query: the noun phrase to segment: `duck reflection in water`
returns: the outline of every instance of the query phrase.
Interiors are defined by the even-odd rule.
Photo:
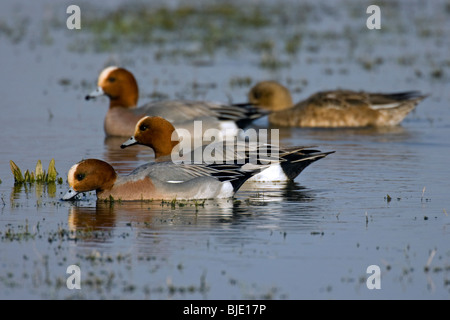
[[[241,214],[249,211],[249,207],[265,205],[276,206],[276,202],[282,203],[288,201],[312,202],[315,196],[307,189],[293,181],[278,184],[260,183],[251,184],[238,193],[235,199],[220,199],[196,201],[139,201],[133,202],[77,201],[73,202],[69,208],[68,223],[70,231],[82,231],[102,232],[106,238],[113,233],[114,229],[121,226],[130,226],[145,231],[162,229],[169,225],[194,225],[207,227],[234,221]],[[93,240],[86,236],[84,240]]]

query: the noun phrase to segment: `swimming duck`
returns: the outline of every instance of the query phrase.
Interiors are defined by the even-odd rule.
[[[194,120],[201,120],[202,131],[212,128],[220,128],[224,138],[236,135],[239,128],[244,128],[254,120],[263,116],[268,113],[249,104],[233,105],[225,105],[218,103],[205,101],[171,100],[151,102],[137,108],[139,93],[137,81],[132,73],[126,69],[114,66],[110,66],[104,69],[98,76],[98,88],[84,98],[88,100],[105,95],[109,98],[110,104],[104,120],[104,130],[107,136],[123,136],[128,137],[132,135],[137,121],[146,115],[161,116],[169,120],[178,128],[184,128],[194,133]]]
[[[253,175],[260,171],[260,168],[249,170],[241,169],[242,165],[236,164],[187,164],[167,162],[148,163],[137,168],[127,175],[119,176],[111,165],[104,161],[97,159],[85,159],[72,166],[68,173],[68,182],[70,187],[61,200],[74,200],[79,193],[91,191],[96,191],[97,200],[189,200],[202,199],[229,198],[233,196],[245,181]]]
[[[399,124],[409,112],[413,110],[419,102],[423,100],[426,96],[417,91],[413,91],[393,93],[373,93],[344,90],[328,91],[319,92],[294,105],[289,90],[277,82],[273,81],[262,81],[250,89],[248,96],[249,102],[258,107],[270,111],[269,122],[274,125],[289,127],[321,127],[326,128],[349,127],[388,126],[393,126]]]
[[[178,161],[193,162],[199,160],[208,163],[224,162],[238,160],[243,156],[247,159],[262,160],[271,163],[268,167],[251,177],[248,181],[265,181],[263,182],[293,180],[310,164],[334,152],[323,152],[305,147],[298,147],[280,148],[276,145],[272,144],[263,144],[240,141],[223,141],[211,143],[210,145],[205,145],[191,151],[190,142],[187,146],[181,143],[177,137],[175,127],[168,121],[161,117],[153,117],[145,116],[136,125],[134,135],[122,144],[120,148],[125,148],[133,145],[140,144],[152,148],[155,154],[155,159],[157,162],[172,161],[175,159]]]

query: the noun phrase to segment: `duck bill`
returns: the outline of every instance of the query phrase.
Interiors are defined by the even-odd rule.
[[[62,200],[66,200],[64,201],[71,200],[72,200],[80,193],[76,191],[72,188],[74,187],[70,187],[70,188],[62,198]]]
[[[133,135],[132,137],[131,137],[121,145],[121,148],[124,149],[124,148],[138,144],[138,143]]]
[[[85,97],[86,100],[95,99],[97,97],[99,97],[105,95],[105,93],[101,87],[97,87],[97,89],[92,92]]]

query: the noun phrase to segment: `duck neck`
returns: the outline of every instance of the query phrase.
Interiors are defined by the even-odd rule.
[[[102,180],[103,179],[100,184],[100,186],[97,190],[97,192],[100,192],[110,190],[113,188],[118,176],[116,172],[111,166],[107,172],[106,169],[102,176]]]
[[[169,156],[172,154],[172,150],[179,144],[179,141],[170,141],[170,143],[167,143],[163,145],[157,146],[159,147],[153,147],[155,154],[155,158],[158,159]]]
[[[102,170],[102,175],[98,182],[97,180],[98,186],[96,190],[96,193],[99,198],[102,198],[102,195],[109,194],[110,194],[114,187],[118,178],[118,176],[116,172],[112,167],[113,166],[108,166],[107,168]]]
[[[293,107],[293,103],[292,98],[290,94],[286,88],[286,92],[284,92],[284,94],[279,97],[275,98],[272,104],[272,111],[279,111],[289,109]]]
[[[118,107],[131,108],[136,108],[138,99],[138,97],[137,93],[133,93],[133,94],[114,96],[109,96],[110,102],[110,108]]]

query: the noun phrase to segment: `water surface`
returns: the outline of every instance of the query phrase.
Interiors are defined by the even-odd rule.
[[[258,27],[256,18],[241,28],[242,38],[236,43],[219,33],[215,39],[228,39],[227,44],[211,39],[178,38],[175,30],[156,29],[153,34],[167,37],[164,42],[149,38],[140,42],[124,31],[115,37],[93,30],[92,17],[124,8],[121,1],[110,2],[103,10],[81,2],[82,30],[66,30],[65,25],[67,3],[42,1],[3,1],[0,10],[2,74],[0,93],[2,100],[0,166],[0,298],[5,299],[338,299],[446,299],[450,297],[449,194],[450,188],[449,149],[450,124],[449,57],[450,8],[447,2],[398,1],[382,5],[382,30],[368,30],[365,26],[367,4],[353,1],[317,2],[282,2],[276,9],[263,1],[259,8],[273,13],[265,28]],[[121,175],[152,159],[154,153],[142,147],[119,149],[123,139],[104,139],[103,118],[107,108],[107,100],[85,101],[84,96],[95,88],[98,71],[112,62],[134,71],[140,85],[142,102],[156,96],[193,98],[227,102],[242,102],[251,84],[264,79],[277,79],[291,88],[295,102],[316,91],[337,88],[377,91],[420,90],[431,95],[397,127],[388,129],[347,129],[333,130],[280,128],[281,143],[287,145],[313,145],[324,151],[337,152],[309,166],[293,183],[244,185],[234,199],[193,203],[167,202],[96,202],[94,194],[88,194],[85,200],[73,203],[58,200],[67,189],[66,176],[70,166],[83,158],[98,158],[111,162]],[[11,159],[23,170],[34,170],[37,160],[41,160],[45,169],[53,157],[63,184],[15,184],[8,164]],[[66,268],[74,263],[82,269],[81,290],[68,290]],[[368,290],[366,284],[370,264],[381,268],[381,289]],[[268,127],[266,118],[254,124],[260,128]],[[245,5],[255,14],[254,1]],[[301,42],[290,42],[297,34]],[[177,8],[178,2],[172,2],[169,8]],[[189,3],[198,8],[202,1]],[[225,25],[224,32],[235,32]],[[194,23],[191,32],[199,32]]]

